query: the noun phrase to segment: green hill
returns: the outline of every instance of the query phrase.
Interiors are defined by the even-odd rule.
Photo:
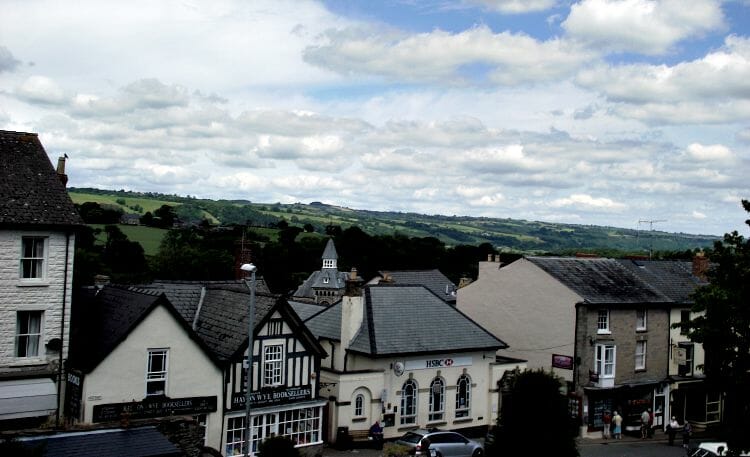
[[[309,204],[256,203],[242,200],[211,200],[153,193],[70,188],[69,192],[75,204],[90,201],[117,206],[127,212],[140,214],[154,210],[165,204],[173,206],[182,221],[196,223],[204,219],[213,224],[240,224],[258,227],[274,227],[282,220],[293,226],[312,225],[317,233],[324,233],[326,225],[356,226],[371,235],[402,235],[408,237],[435,237],[450,246],[489,243],[501,251],[515,251],[529,253],[555,253],[568,254],[580,251],[615,251],[645,254],[651,249],[655,251],[682,251],[711,246],[718,237],[656,231],[641,231],[621,228],[480,217],[428,215],[411,213],[359,210],[313,202]]]

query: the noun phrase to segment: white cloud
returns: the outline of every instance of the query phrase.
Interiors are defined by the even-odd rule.
[[[554,208],[563,207],[571,207],[583,209],[618,210],[626,209],[627,205],[617,202],[605,197],[593,197],[587,194],[574,194],[567,197],[554,200],[549,203],[550,206]]]
[[[704,145],[696,143],[692,143],[687,148],[687,153],[692,159],[700,161],[724,161],[732,158],[733,155],[730,149],[723,145],[718,144],[712,145]]]
[[[691,0],[689,7],[681,0],[583,0],[572,5],[568,18],[561,24],[569,37],[585,42],[593,47],[618,52],[633,52],[641,54],[654,55],[663,54],[671,50],[673,46],[682,40],[706,33],[723,27],[723,16],[720,2],[716,0]]]
[[[489,9],[497,11],[506,14],[519,14],[543,11],[551,8],[555,6],[558,0],[468,0],[469,2],[481,5]]]
[[[708,217],[704,213],[697,211],[693,210],[695,211],[692,211],[692,218],[700,220],[705,219]]]
[[[13,71],[17,68],[20,63],[20,61],[16,59],[8,48],[0,45],[0,73]]]
[[[52,79],[44,76],[31,76],[24,81],[15,91],[16,96],[28,102],[37,103],[44,105],[60,105],[65,104],[69,101],[69,97],[65,93],[63,89]]]

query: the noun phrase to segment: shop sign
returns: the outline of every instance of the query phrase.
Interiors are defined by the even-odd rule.
[[[573,357],[569,356],[556,354],[552,354],[552,367],[556,368],[567,369],[572,370],[574,364]]]
[[[312,399],[312,386],[309,384],[302,386],[274,388],[264,388],[259,391],[252,392],[250,396],[251,406],[256,407],[268,406],[291,403],[305,400]],[[232,397],[232,409],[238,409],[245,408],[245,393],[235,393]]]
[[[168,398],[169,397],[147,398],[139,402],[118,403],[94,405],[93,410],[93,422],[119,421],[125,414],[131,419],[153,418],[177,415],[193,415],[213,412],[217,411],[217,400],[216,396],[206,397]]]
[[[675,351],[675,359],[678,365],[685,365],[687,361],[687,352],[686,348],[676,348]]]
[[[459,366],[472,366],[472,356],[458,356],[456,357],[438,358],[414,360],[406,361],[405,366],[405,370],[435,369],[436,368],[447,368]]]
[[[73,369],[69,369],[66,374],[65,403],[65,413],[67,417],[78,420],[80,417],[81,408],[82,388],[83,376],[82,372]]]

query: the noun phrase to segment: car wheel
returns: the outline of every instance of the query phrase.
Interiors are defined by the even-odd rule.
[[[484,457],[484,453],[482,449],[477,449],[473,452],[472,457]]]

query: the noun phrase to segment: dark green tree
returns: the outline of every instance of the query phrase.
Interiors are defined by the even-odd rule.
[[[703,345],[705,353],[704,371],[708,387],[725,393],[724,427],[722,431],[731,451],[750,450],[750,390],[750,305],[750,241],[735,231],[724,235],[724,240],[715,242],[713,251],[709,257],[712,265],[707,274],[709,284],[698,289],[693,296],[694,302],[692,311],[702,315],[684,324],[680,324],[692,340]],[[742,207],[750,214],[750,201],[742,200]],[[750,218],[745,223],[750,227]]]
[[[501,413],[495,433],[494,445],[486,451],[489,456],[509,456],[513,455],[575,457],[579,455],[575,439],[577,430],[575,420],[570,417],[567,406],[567,399],[561,392],[562,380],[553,374],[542,370],[527,371],[516,373],[510,381],[508,394],[503,396]]]

